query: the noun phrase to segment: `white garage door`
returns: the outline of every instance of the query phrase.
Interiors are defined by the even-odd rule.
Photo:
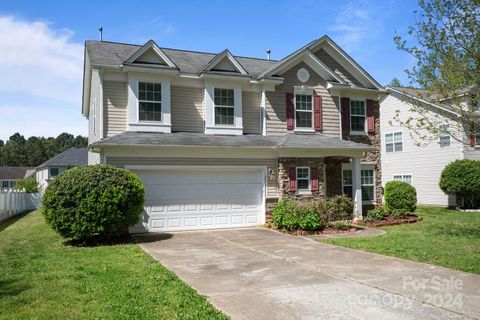
[[[140,176],[145,186],[145,211],[141,223],[131,231],[135,232],[148,231],[152,232],[236,227],[253,226],[264,223],[264,171],[260,169],[203,169],[185,167],[185,168],[149,171],[141,170],[132,170]]]

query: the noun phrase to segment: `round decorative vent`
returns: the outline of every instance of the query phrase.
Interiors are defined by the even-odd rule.
[[[304,68],[299,68],[297,72],[297,77],[300,82],[304,83],[308,81],[310,77],[309,71]]]

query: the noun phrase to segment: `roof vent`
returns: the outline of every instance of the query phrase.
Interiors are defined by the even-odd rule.
[[[98,30],[100,35],[100,40],[102,43],[103,39],[103,28],[101,25]]]
[[[266,54],[267,52],[267,60],[270,60],[271,49],[267,49]]]

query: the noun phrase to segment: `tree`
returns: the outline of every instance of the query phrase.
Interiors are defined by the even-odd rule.
[[[402,85],[399,79],[395,77],[395,78],[392,79],[388,85],[390,86],[397,87],[402,87]]]
[[[474,86],[480,84],[480,0],[419,0],[419,10],[415,12],[417,16],[416,22],[409,28],[407,37],[396,34],[394,40],[398,49],[408,52],[416,59],[416,66],[406,71],[412,85],[418,86],[426,90],[419,91],[418,97],[445,105],[453,106],[460,116],[449,124],[456,126],[446,131],[439,130],[441,124],[445,123],[444,118],[436,115],[413,99],[409,101],[412,105],[413,116],[403,119],[398,112],[394,120],[413,131],[418,140],[435,139],[441,134],[448,133],[455,139],[464,143],[468,142],[465,132],[473,131],[474,126],[480,123],[472,112],[476,111],[477,102],[480,98],[478,90],[469,91]]]

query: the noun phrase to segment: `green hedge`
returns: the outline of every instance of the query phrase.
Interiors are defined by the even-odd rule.
[[[391,181],[386,183],[384,191],[385,204],[385,208],[389,213],[398,210],[403,211],[414,212],[416,208],[417,201],[416,192],[415,188],[409,184],[401,181]]]
[[[279,229],[296,230],[304,230],[311,231],[322,230],[326,225],[335,221],[353,220],[353,202],[349,197],[343,196],[337,196],[325,201],[321,200],[313,201],[299,201],[284,199],[278,202],[272,214],[274,226]]]
[[[439,185],[442,191],[444,191],[446,194],[455,195],[459,204],[466,208],[476,208],[480,207],[480,161],[470,160],[465,159],[463,160],[457,160],[447,165],[443,170],[441,174]]]
[[[138,222],[140,214],[143,210],[144,198],[144,187],[139,177],[129,171],[107,165],[96,165],[75,167],[65,171],[54,179],[48,186],[42,200],[42,212],[48,224],[61,235],[66,238],[83,241],[99,235],[104,238],[113,238],[128,231],[128,227]]]

